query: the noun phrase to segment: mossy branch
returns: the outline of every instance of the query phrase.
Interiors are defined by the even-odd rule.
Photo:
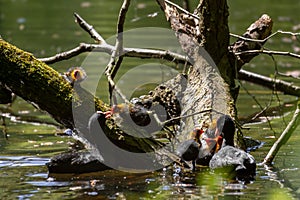
[[[2,85],[3,85],[12,92],[42,109],[48,112],[54,119],[68,127],[73,127],[72,112],[72,92],[73,90],[70,84],[56,71],[44,63],[38,60],[31,54],[21,50],[3,40],[0,40],[0,78]]]
[[[58,122],[67,127],[72,129],[75,128],[79,129],[83,134],[87,133],[87,126],[90,115],[96,111],[106,111],[110,109],[105,103],[90,93],[79,86],[74,89],[69,82],[65,80],[61,74],[43,62],[36,59],[33,55],[14,46],[1,39],[0,40],[0,77],[1,85],[18,96],[29,102],[40,109],[48,113]],[[126,149],[134,151],[152,150],[158,143],[151,139],[135,138],[120,131],[116,125],[110,124],[106,130],[109,137],[112,140],[118,145]],[[81,113],[81,121],[76,123],[76,128],[74,123],[73,114],[74,110]],[[119,141],[120,133],[126,142]]]

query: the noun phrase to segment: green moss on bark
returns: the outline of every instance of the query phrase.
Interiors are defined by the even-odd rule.
[[[55,120],[69,128],[73,128],[72,101],[77,100],[74,98],[74,91],[71,85],[55,70],[49,66],[38,60],[31,54],[20,49],[0,39],[0,83],[17,95],[28,101],[43,110],[49,113]],[[91,98],[94,99],[97,110],[106,110],[107,106],[103,102],[96,98]]]
[[[58,122],[69,128],[75,128],[75,124],[73,118],[73,112],[79,113],[82,120],[76,121],[76,128],[82,132],[87,133],[88,120],[91,114],[95,112],[95,110],[107,111],[110,107],[87,91],[79,86],[72,87],[69,82],[64,79],[58,72],[49,66],[35,58],[33,55],[18,48],[0,39],[0,81],[3,86],[22,98],[50,114]],[[112,120],[107,120],[105,131],[105,134],[116,144],[120,147],[130,151],[139,152],[150,151],[160,144],[152,139],[135,138],[123,132],[114,124]]]

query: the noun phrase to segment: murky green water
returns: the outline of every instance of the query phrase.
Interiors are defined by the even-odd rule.
[[[193,174],[186,172],[179,181],[169,170],[147,174],[132,174],[114,171],[110,171],[81,175],[57,176],[48,176],[45,164],[54,155],[66,151],[74,140],[69,137],[57,135],[58,130],[53,120],[44,113],[36,109],[21,99],[17,99],[11,107],[1,106],[1,112],[5,117],[8,140],[0,136],[0,199],[115,199],[124,196],[128,199],[140,199],[155,198],[159,199],[198,198],[210,199],[214,197],[220,199],[281,199],[291,197],[300,198],[300,162],[299,127],[275,159],[273,169],[267,169],[262,166],[258,166],[256,181],[244,187],[212,174],[205,169]],[[46,57],[73,48],[81,42],[93,42],[89,35],[82,31],[74,21],[73,12],[77,12],[100,32],[105,39],[114,35],[117,16],[121,2],[117,0],[111,1],[98,0],[86,1],[73,0],[72,2],[67,1],[7,0],[0,0],[0,35],[6,40],[25,50],[31,52],[37,57]],[[240,34],[263,13],[269,14],[274,21],[274,31],[280,29],[293,32],[293,26],[300,24],[300,17],[298,13],[300,2],[291,0],[279,1],[255,1],[229,0],[230,12],[229,24],[231,32]],[[295,97],[278,94],[281,103],[286,103],[283,117],[274,112],[275,118],[270,121],[276,133],[271,130],[267,122],[249,125],[251,129],[243,134],[265,142],[264,146],[252,153],[258,162],[262,161],[267,152],[274,141],[274,136],[278,137],[285,127],[284,121],[288,122],[293,114]],[[126,22],[126,30],[147,27],[163,27],[168,28],[168,24],[159,8],[154,1],[143,1],[133,0]],[[277,96],[272,95],[270,91],[258,86],[242,82],[240,83],[254,96],[263,108],[273,99],[270,105],[278,107]],[[242,88],[238,102],[239,117],[244,118],[260,110],[253,98]],[[269,48],[275,50],[296,51],[300,45],[298,40],[292,40],[290,36],[278,35],[265,45]],[[274,63],[271,57],[262,54],[244,68],[267,75],[274,73]],[[275,56],[276,64],[280,72],[298,73],[299,61],[291,58]],[[51,65],[61,73],[71,66],[82,65],[87,53],[74,58]],[[143,60],[135,59],[126,59],[121,74],[135,65],[148,62]],[[97,65],[97,58],[85,64],[90,66]],[[106,97],[105,91],[98,88],[99,95]]]

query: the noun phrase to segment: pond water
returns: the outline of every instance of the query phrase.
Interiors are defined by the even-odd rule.
[[[2,120],[5,119],[8,138],[0,137],[0,199],[148,199],[153,198],[162,199],[277,199],[300,198],[300,137],[298,128],[288,142],[284,145],[275,159],[273,167],[258,166],[256,180],[250,184],[244,185],[231,182],[225,178],[212,173],[205,168],[193,173],[188,171],[179,176],[171,170],[162,170],[158,172],[142,174],[134,174],[110,170],[98,173],[62,175],[48,175],[45,164],[54,155],[67,151],[74,142],[72,138],[58,134],[60,130],[55,122],[45,113],[40,111],[18,97],[11,107],[1,105]],[[31,52],[37,57],[46,57],[75,47],[81,42],[93,43],[89,35],[74,23],[73,12],[77,12],[98,30],[105,39],[114,36],[117,17],[121,4],[119,0],[108,1],[100,0],[81,1],[77,0],[70,1],[46,0],[42,1],[32,0],[0,0],[0,34],[2,38],[24,50]],[[239,117],[243,120],[254,113],[261,111],[257,101],[263,107],[268,105],[276,107],[282,104],[281,109],[274,109],[267,115],[271,116],[269,123],[262,117],[259,123],[246,125],[251,129],[243,131],[245,135],[264,142],[263,147],[251,152],[258,162],[262,161],[275,140],[285,128],[285,124],[291,119],[297,98],[279,93],[275,94],[265,88],[244,82],[240,82],[241,88],[238,104]],[[228,0],[230,11],[229,24],[231,33],[242,34],[249,25],[264,13],[270,14],[274,22],[274,30],[299,31],[300,17],[298,13],[300,2],[291,0],[277,1],[268,0],[257,1]],[[138,28],[151,27],[169,28],[169,26],[155,1],[133,0],[126,21],[125,29],[130,30]],[[274,60],[268,55],[260,55],[243,68],[267,75],[273,74],[276,66],[281,73],[299,74],[299,60],[275,55]],[[299,53],[300,43],[288,35],[280,35],[273,37],[265,46],[274,50],[281,50]],[[93,65],[86,60],[87,53],[74,58],[51,65],[55,69],[61,72],[65,71],[71,66],[79,66],[83,63]],[[123,74],[133,66],[140,64],[141,60],[137,59],[127,59],[119,74]],[[105,99],[107,95],[102,87],[97,92]],[[294,83],[300,82],[293,78]],[[0,126],[3,131],[5,126]]]

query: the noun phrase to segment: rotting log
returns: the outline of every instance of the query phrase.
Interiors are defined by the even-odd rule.
[[[205,1],[200,0],[198,5],[193,14],[190,13],[166,0],[156,0],[162,9],[176,34],[184,52],[189,56],[192,66],[188,76],[187,86],[181,101],[182,105],[182,115],[194,113],[202,110],[211,109],[219,112],[203,113],[183,120],[181,127],[182,134],[179,136],[183,139],[187,139],[189,130],[196,126],[204,127],[206,123],[210,123],[214,119],[221,113],[230,115],[235,118],[236,114],[235,101],[237,99],[239,88],[235,84],[238,72],[243,64],[249,62],[255,55],[236,57],[234,53],[250,49],[260,49],[264,43],[263,39],[267,38],[271,34],[272,24],[272,20],[268,15],[264,15],[249,27],[243,37],[250,40],[241,39],[229,46],[228,11],[227,0],[216,1],[212,0]],[[243,143],[239,133],[237,143]],[[202,46],[205,50],[203,52]]]
[[[172,28],[175,32],[184,51],[188,56],[192,65],[187,78],[187,86],[181,101],[182,105],[182,111],[181,115],[189,115],[198,111],[211,109],[218,112],[200,113],[184,120],[181,126],[181,141],[187,139],[188,133],[195,127],[203,127],[211,122],[218,117],[220,113],[235,116],[235,106],[234,101],[230,92],[230,88],[234,88],[234,74],[229,64],[228,53],[229,39],[228,22],[227,24],[228,10],[226,0],[218,1],[201,1],[195,11],[197,15],[184,12],[168,2],[163,0],[157,0],[161,8],[165,13],[167,19],[170,23]]]

